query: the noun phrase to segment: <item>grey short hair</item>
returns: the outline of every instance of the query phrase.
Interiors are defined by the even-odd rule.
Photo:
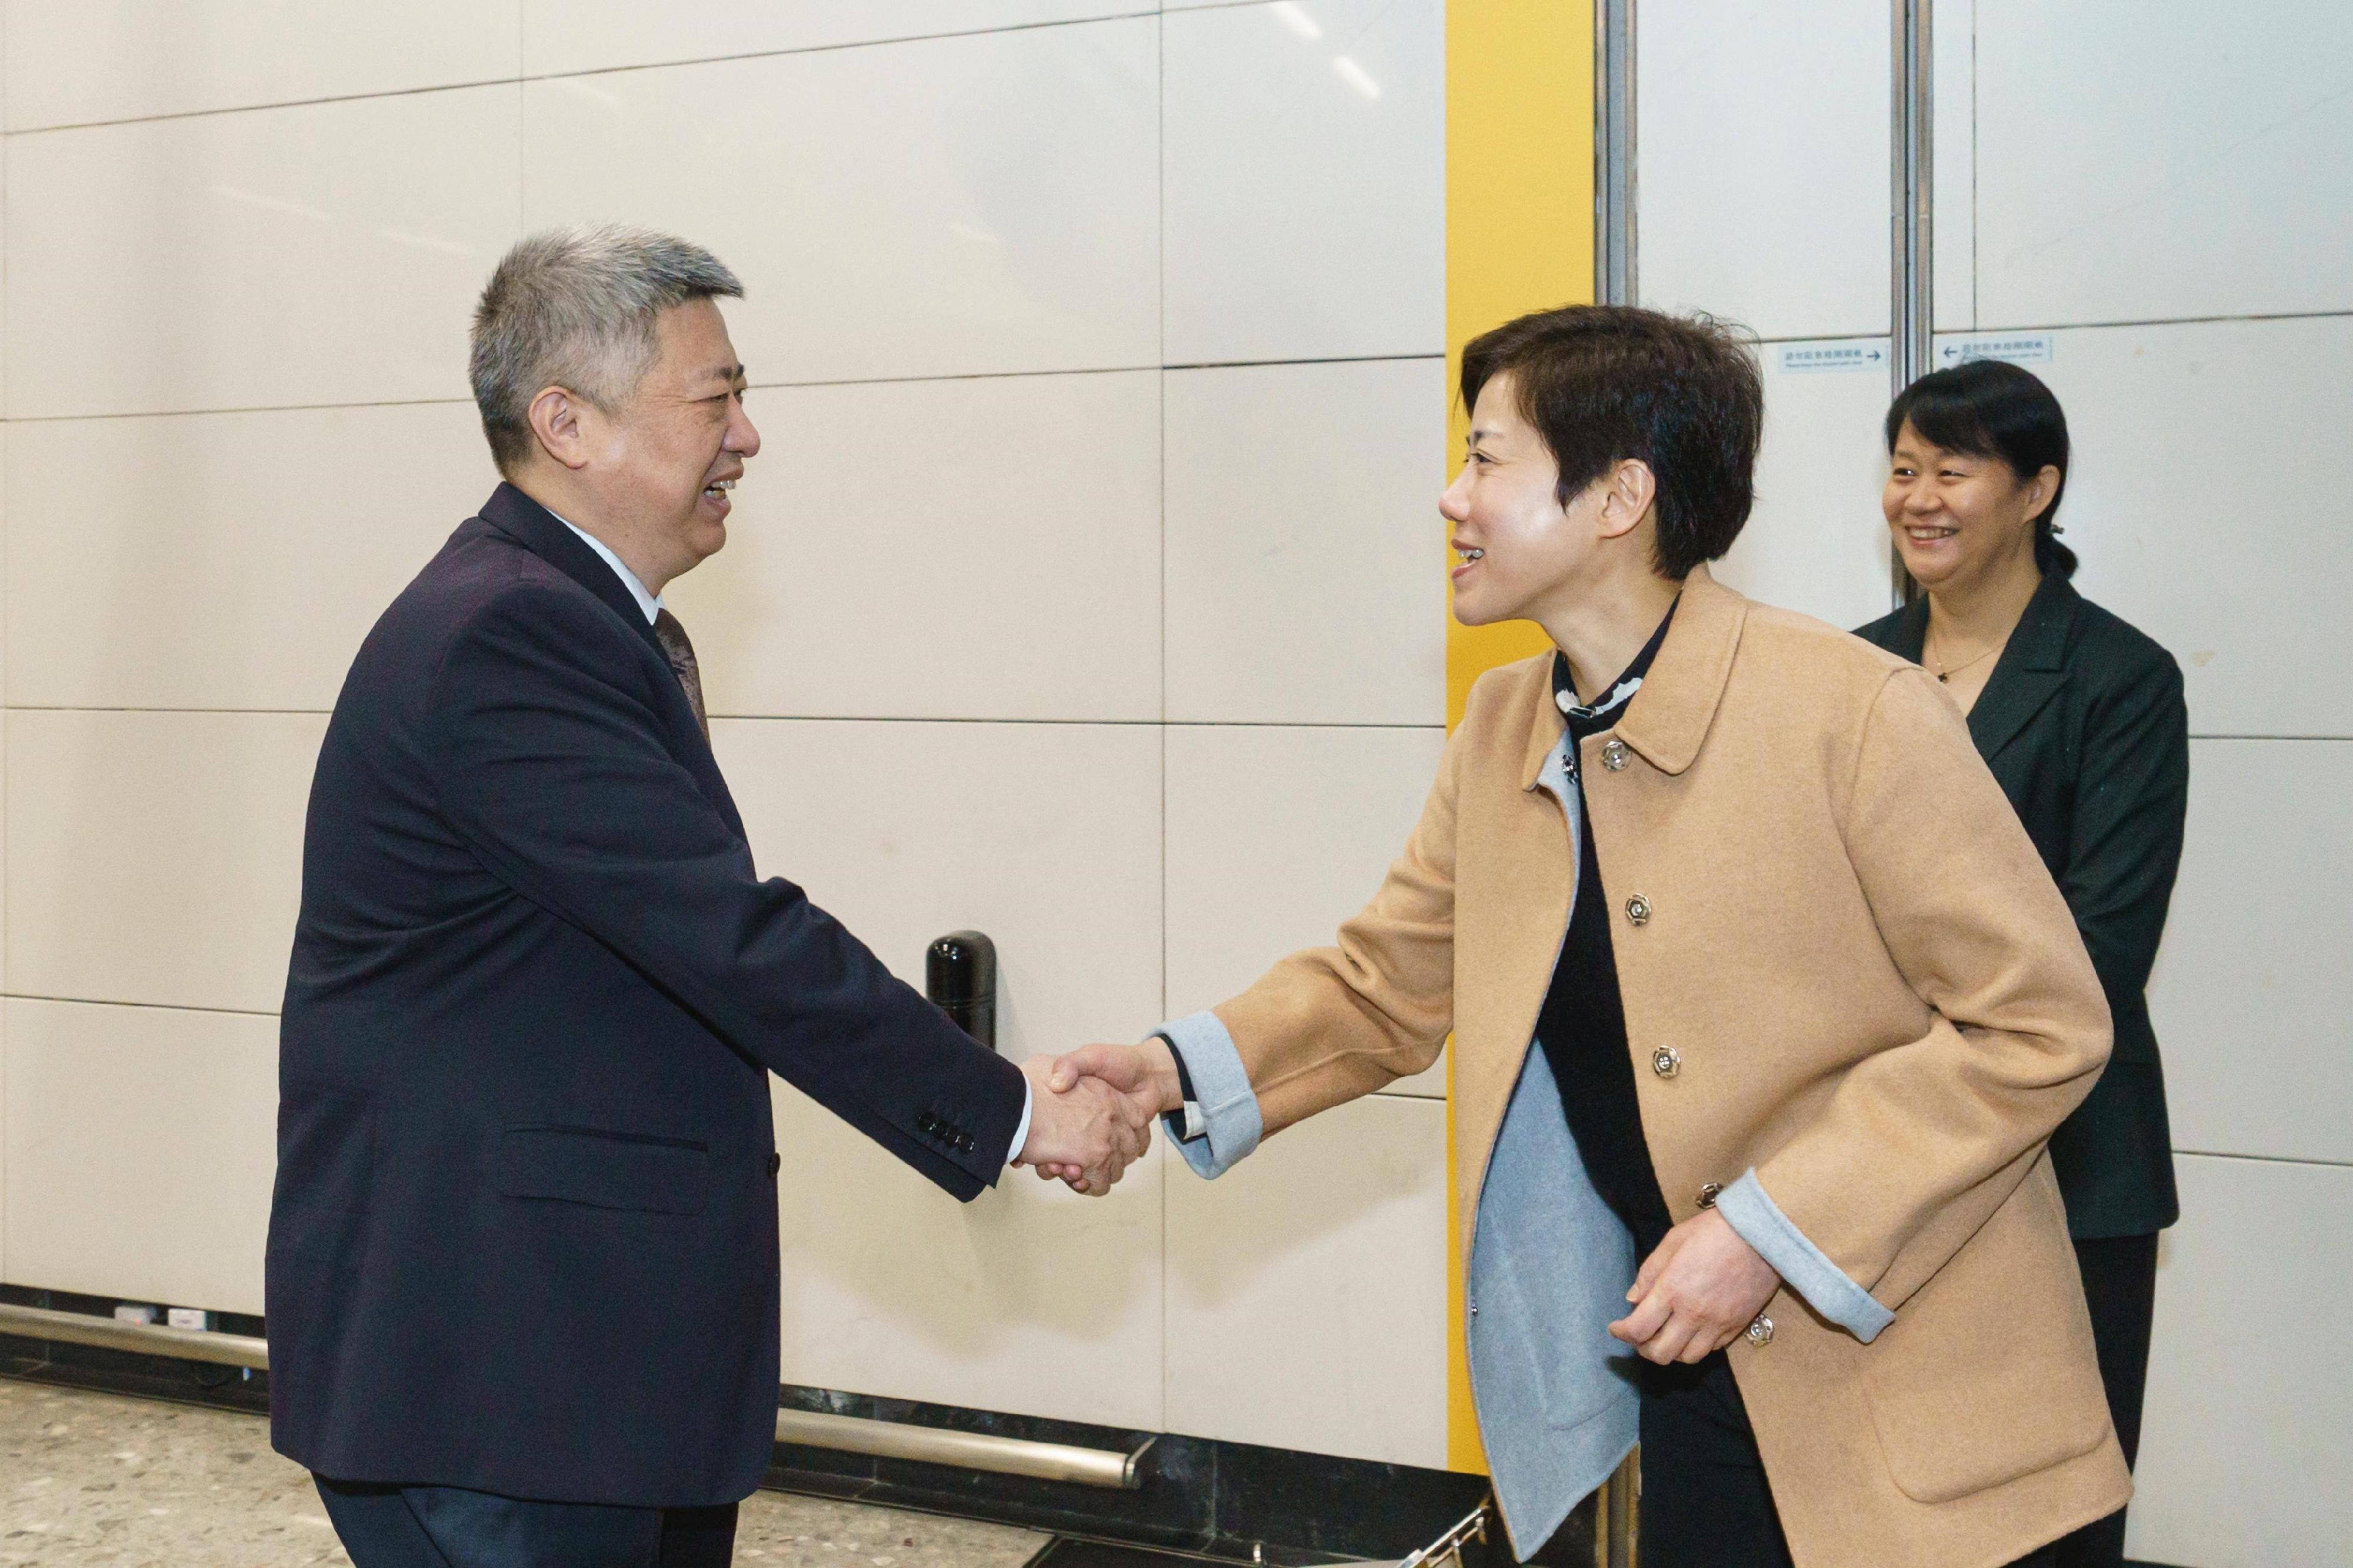
[[[479,300],[472,331],[470,378],[486,437],[501,472],[511,472],[530,450],[529,405],[542,389],[558,384],[607,413],[628,401],[658,353],[658,317],[663,310],[701,298],[742,298],[744,290],[733,273],[707,250],[682,239],[646,229],[609,225],[552,229],[524,237],[502,258]]]

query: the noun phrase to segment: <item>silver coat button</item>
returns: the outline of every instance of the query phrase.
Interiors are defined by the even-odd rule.
[[[1651,906],[1644,895],[1637,894],[1629,899],[1625,906],[1625,912],[1630,923],[1638,927],[1646,925],[1651,917]]]
[[[1746,1331],[1746,1337],[1752,1344],[1761,1347],[1770,1343],[1774,1335],[1774,1324],[1769,1316],[1760,1313],[1752,1321]]]
[[[1704,1210],[1715,1207],[1716,1200],[1723,1189],[1720,1184],[1710,1182],[1704,1184],[1700,1191],[1697,1202],[1698,1207]]]
[[[1680,1057],[1678,1052],[1671,1047],[1661,1047],[1655,1050],[1651,1058],[1651,1064],[1654,1074],[1663,1079],[1675,1077],[1680,1068]]]
[[[1621,741],[1612,739],[1605,744],[1601,753],[1603,765],[1609,773],[1622,771],[1627,764],[1629,750]]]

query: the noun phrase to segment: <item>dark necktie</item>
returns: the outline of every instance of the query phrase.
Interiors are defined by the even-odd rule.
[[[699,674],[699,668],[693,647],[681,622],[665,607],[659,611],[652,626],[655,637],[681,684],[706,742],[710,741],[710,731]]]

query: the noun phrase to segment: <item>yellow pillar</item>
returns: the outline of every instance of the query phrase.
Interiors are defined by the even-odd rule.
[[[1454,395],[1461,348],[1469,339],[1521,313],[1594,299],[1594,17],[1591,5],[1567,0],[1448,0],[1446,27],[1446,226],[1450,410],[1445,461],[1450,478],[1461,460],[1469,416]],[[1471,1404],[1464,1345],[1463,1286],[1449,1110],[1449,1459],[1455,1469],[1482,1472],[1487,1468]],[[1469,688],[1483,670],[1542,651],[1547,645],[1541,630],[1526,621],[1472,629],[1453,621],[1448,616],[1448,724],[1459,723]]]

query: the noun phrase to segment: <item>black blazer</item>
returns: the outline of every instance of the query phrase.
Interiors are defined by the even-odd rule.
[[[360,649],[328,727],[309,808],[301,910],[282,1017],[278,1174],[266,1258],[274,1447],[336,1479],[456,1486],[537,1500],[659,1506],[721,1504],[753,1491],[769,1462],[778,1388],[778,1239],[769,1071],[786,1078],[958,1198],[971,1198],[1000,1173],[1025,1101],[1019,1071],[976,1045],[792,884],[759,877],[726,784],[644,616],[616,574],[545,509],[503,485],[387,609]]]
[[[2052,1138],[2051,1151],[2075,1237],[2144,1236],[2173,1224],[2179,1214],[2160,1059],[2144,994],[2164,926],[2182,847],[2189,772],[2187,714],[2181,674],[2168,651],[2123,620],[2082,598],[2064,577],[2044,576],[1968,716],[1969,731],[2066,899],[2105,989],[2115,1024],[2114,1053],[2097,1087]],[[1915,662],[1921,658],[1929,612],[1926,597],[1858,631],[1868,641]]]

